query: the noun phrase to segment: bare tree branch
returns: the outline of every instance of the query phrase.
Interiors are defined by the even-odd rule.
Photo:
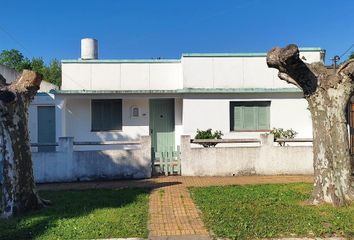
[[[279,78],[286,81],[287,82],[291,84],[295,85],[302,90],[302,87],[293,79],[288,75],[287,74],[283,72],[279,72],[278,75]]]
[[[308,96],[312,94],[316,91],[317,87],[317,79],[313,72],[309,68],[299,57],[299,50],[297,46],[293,44],[291,44],[284,48],[273,48],[267,55],[267,63],[268,67],[275,68],[279,70],[279,78],[297,86],[303,90],[304,94]]]
[[[343,75],[347,76],[351,79],[354,80],[354,59],[353,59],[351,60],[350,60],[346,62],[338,69],[337,74],[343,76]]]
[[[11,92],[16,92],[17,94],[21,94],[27,98],[32,99],[35,95],[40,87],[40,85],[42,80],[42,76],[39,74],[33,71],[29,70],[24,70],[20,76],[11,84],[7,87],[7,90]]]

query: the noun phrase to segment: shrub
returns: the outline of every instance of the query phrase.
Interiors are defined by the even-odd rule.
[[[294,139],[297,134],[297,132],[292,129],[285,130],[282,128],[272,128],[274,129],[269,132],[274,135],[274,140],[279,139]],[[278,144],[281,146],[285,146],[285,142],[279,142]]]
[[[222,139],[220,138],[224,135],[223,134],[222,132],[217,130],[213,132],[212,133],[212,129],[202,130],[197,129],[197,133],[195,137],[193,138],[198,139]],[[204,147],[209,147],[214,146],[218,143],[199,143]]]

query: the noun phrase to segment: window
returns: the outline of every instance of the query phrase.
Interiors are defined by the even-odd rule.
[[[122,99],[101,99],[99,100],[92,100],[91,107],[92,131],[103,131],[118,130],[122,130]]]
[[[270,130],[270,101],[264,101],[260,102],[254,101],[252,102],[230,102],[230,131],[246,131],[248,130],[255,131]]]

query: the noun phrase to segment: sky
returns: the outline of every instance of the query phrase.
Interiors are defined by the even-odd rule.
[[[76,59],[80,57],[80,39],[87,37],[97,38],[99,46],[99,59],[135,59],[168,58],[179,59],[183,53],[225,53],[266,52],[275,46],[284,46],[290,43],[294,43],[301,47],[320,47],[326,50],[326,64],[330,64],[334,55],[342,55],[348,48],[354,44],[354,1],[350,0],[337,1],[301,0],[293,1],[267,0],[110,0],[22,0],[1,0],[0,27],[0,50],[7,49],[18,49],[27,57],[41,57],[47,62],[54,58],[59,59]],[[354,46],[348,53],[342,56],[343,61],[352,50],[354,52]]]

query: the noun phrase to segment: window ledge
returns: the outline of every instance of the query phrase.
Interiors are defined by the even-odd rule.
[[[272,130],[230,130],[230,132],[269,132]]]

